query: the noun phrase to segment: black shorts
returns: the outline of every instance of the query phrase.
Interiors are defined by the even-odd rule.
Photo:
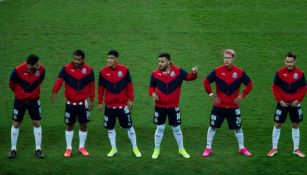
[[[128,107],[126,106],[122,108],[111,108],[105,107],[104,120],[104,127],[107,129],[114,129],[116,122],[116,121],[117,116],[121,127],[124,128],[128,129],[132,127],[132,119],[130,111]]]
[[[81,104],[82,103],[70,103],[66,102],[66,105],[64,119],[64,123],[69,125],[74,124],[76,123],[76,119],[78,118],[78,122],[81,123],[86,123],[90,121],[90,113],[88,109],[88,105],[87,101],[85,101]]]
[[[169,125],[173,126],[177,126],[181,124],[181,120],[180,111],[179,107],[171,108],[165,108],[155,107],[154,115],[153,119],[153,123],[157,124],[155,125],[160,125],[165,124],[166,120],[167,115],[168,117]]]
[[[228,123],[229,129],[239,129],[241,128],[241,124],[240,109],[238,108],[222,108],[214,106],[213,107],[211,112],[210,121],[210,126],[214,128],[220,128],[225,118],[226,118]]]
[[[14,104],[14,106],[12,116],[12,120],[17,121],[15,122],[20,122],[23,120],[24,116],[26,110],[28,110],[29,115],[32,120],[41,120],[42,115],[41,114],[41,107],[40,100],[19,100],[15,99]]]
[[[277,103],[275,112],[274,117],[274,121],[277,123],[284,123],[287,117],[288,112],[290,117],[291,122],[296,123],[298,123],[302,121],[303,119],[303,115],[302,111],[301,106],[299,103],[297,107],[283,107],[278,103]]]

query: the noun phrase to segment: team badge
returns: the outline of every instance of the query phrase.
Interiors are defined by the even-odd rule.
[[[82,71],[83,74],[86,74],[87,72],[86,68],[83,68]]]
[[[35,74],[37,77],[40,76],[40,71],[38,69],[35,73]]]
[[[232,76],[235,80],[238,76],[238,75],[235,71],[232,75]]]
[[[294,79],[298,79],[298,74],[296,73],[294,73],[293,76]]]
[[[122,77],[123,76],[123,72],[121,71],[118,72],[118,77]]]
[[[174,77],[175,76],[175,72],[173,71],[171,71],[170,74],[171,77]]]

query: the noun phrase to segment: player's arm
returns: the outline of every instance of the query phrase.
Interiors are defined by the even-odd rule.
[[[214,82],[216,78],[215,73],[216,75],[215,70],[213,70],[205,79],[204,77],[203,84],[204,88],[208,95],[210,99],[214,102],[219,102],[219,98],[214,94],[211,87],[211,83],[213,83]]]
[[[272,85],[272,92],[276,101],[283,107],[287,107],[288,105],[284,100],[283,102],[281,90],[280,88],[281,84],[280,82],[281,82],[279,75],[278,77],[278,72],[276,72]]]
[[[9,86],[12,91],[15,92],[16,87],[18,82],[18,75],[15,67],[11,74],[9,82]]]
[[[63,67],[59,74],[58,78],[56,80],[52,90],[51,101],[54,102],[56,98],[56,95],[60,89],[64,81],[65,76],[66,72],[65,73],[65,68]]]
[[[132,109],[133,105],[134,97],[134,89],[132,81],[129,70],[127,70],[126,80],[127,82],[127,90],[128,104],[127,104],[129,109]]]
[[[98,88],[98,110],[102,112],[103,112],[103,100],[105,93],[105,80],[103,76],[101,75],[101,71],[99,75]]]
[[[182,69],[181,70],[185,76],[185,80],[188,81],[192,81],[196,79],[197,79],[198,67],[196,66],[194,67],[193,67],[190,73],[188,73]]]
[[[91,68],[91,72],[89,76],[89,99],[90,99],[89,104],[89,108],[90,112],[92,110],[94,105],[95,91],[95,82],[94,73],[92,69]]]
[[[252,81],[244,71],[243,74],[241,78],[242,81],[244,85],[244,88],[241,95],[238,96],[235,100],[235,102],[239,102],[243,99],[249,94],[253,87],[253,83]]]
[[[296,95],[295,93],[296,99],[296,100],[291,103],[292,108],[293,107],[296,107],[303,99],[305,97],[307,88],[306,84],[306,80],[304,74],[303,74],[301,78],[298,81],[298,86],[299,86]]]
[[[152,73],[150,80],[150,84],[148,90],[149,95],[153,98],[154,101],[159,101],[159,98],[156,92],[157,81],[156,80],[153,75]]]

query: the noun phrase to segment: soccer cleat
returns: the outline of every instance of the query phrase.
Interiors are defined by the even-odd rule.
[[[293,151],[293,154],[299,155],[298,156],[303,158],[304,156],[305,158],[305,154],[299,149],[297,149]]]
[[[107,157],[111,157],[115,156],[118,152],[116,148],[112,148],[108,154],[107,153]]]
[[[212,151],[212,149],[210,148],[205,148],[205,149],[202,155],[204,157],[209,157],[211,155]]]
[[[41,150],[37,150],[36,149],[35,154],[39,159],[44,159],[45,156],[44,155]]]
[[[64,157],[68,158],[71,157],[72,153],[72,150],[70,149],[66,149],[65,154],[64,152]]]
[[[14,159],[16,156],[17,152],[14,148],[13,150],[11,150],[8,156],[9,159]]]
[[[133,152],[136,157],[138,158],[142,156],[141,153],[137,147],[135,147],[134,149],[133,147]]]
[[[241,153],[246,156],[248,157],[252,155],[245,146],[244,148],[240,149],[240,153]]]
[[[153,154],[152,155],[152,159],[157,159],[158,158],[160,153],[160,149],[155,148]]]
[[[184,148],[179,148],[179,154],[183,156],[185,158],[190,158],[190,156],[186,151]]]
[[[85,148],[86,147],[81,147],[83,148],[79,148],[79,153],[83,155],[82,156],[86,157],[90,155],[89,154]]]
[[[270,152],[267,153],[268,158],[269,157],[273,157],[277,152],[278,154],[278,150],[276,148],[272,148],[270,151]]]

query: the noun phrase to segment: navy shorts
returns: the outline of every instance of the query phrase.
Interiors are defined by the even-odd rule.
[[[240,109],[238,108],[222,108],[214,106],[213,107],[211,112],[210,121],[210,126],[214,128],[220,128],[225,118],[226,118],[228,123],[229,129],[240,129],[241,127],[241,120]]]
[[[24,115],[26,110],[28,110],[29,115],[32,120],[41,120],[42,115],[41,114],[41,104],[39,99],[37,100],[19,100],[15,99],[14,104],[14,106],[12,116],[12,120],[19,122],[23,121]]]
[[[168,116],[169,125],[173,126],[177,126],[181,124],[181,120],[180,111],[179,107],[171,108],[165,108],[155,107],[155,108],[154,114],[153,121],[156,125],[160,125],[165,124],[167,116]]]
[[[77,119],[79,123],[86,123],[90,121],[90,113],[88,109],[88,105],[87,101],[83,101],[85,102],[74,103],[66,102],[66,105],[64,119],[64,123],[69,125],[74,124],[75,124]]]
[[[303,119],[303,115],[302,111],[301,106],[299,103],[297,107],[283,107],[278,103],[277,103],[275,112],[274,117],[274,121],[277,123],[284,123],[287,117],[288,112],[290,117],[291,122],[296,123],[298,123],[302,121]]]
[[[126,105],[125,107],[119,108],[111,108],[105,107],[104,120],[104,127],[107,129],[114,129],[116,122],[116,121],[117,116],[121,127],[127,129],[132,127],[132,120],[130,111],[128,107]]]

